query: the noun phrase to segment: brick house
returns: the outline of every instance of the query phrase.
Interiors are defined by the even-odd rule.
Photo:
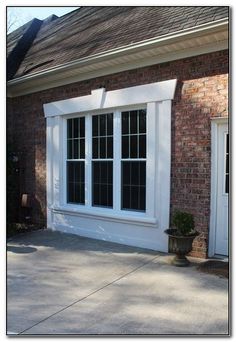
[[[83,7],[61,17],[52,16],[42,21],[35,19],[8,35],[7,48],[7,130],[8,144],[19,157],[19,178],[18,199],[25,192],[32,196],[32,220],[49,228],[101,239],[168,252],[168,238],[163,231],[169,226],[171,214],[177,209],[194,213],[196,228],[202,234],[194,240],[192,255],[200,257],[212,256],[216,254],[228,255],[229,136],[228,131],[228,7],[187,7]]]

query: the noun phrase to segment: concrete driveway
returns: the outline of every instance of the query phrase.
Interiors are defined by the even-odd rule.
[[[150,334],[228,334],[228,280],[211,274],[200,273],[195,266],[200,260],[192,259],[193,263],[189,268],[178,268],[170,265],[170,256],[152,251],[115,244],[47,230],[41,230],[20,235],[9,240],[7,261],[8,269],[7,313],[7,326],[8,334],[38,334],[42,335],[59,334],[105,334],[129,334],[133,335]]]

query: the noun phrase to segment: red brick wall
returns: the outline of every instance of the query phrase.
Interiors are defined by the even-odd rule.
[[[178,83],[172,111],[172,158],[171,181],[171,212],[176,209],[186,210],[194,214],[196,227],[202,234],[195,240],[192,255],[202,257],[207,255],[208,236],[210,205],[210,179],[211,145],[210,118],[214,116],[228,116],[228,50],[217,52],[137,69],[97,78],[43,91],[33,94],[11,99],[12,106],[8,106],[9,137],[14,143],[15,148],[22,153],[23,167],[21,186],[21,191],[32,193],[35,197],[33,216],[35,221],[41,223],[45,222],[46,210],[46,172],[45,168],[46,156],[46,147],[45,122],[43,110],[44,103],[90,94],[91,90],[103,86],[108,91],[143,84],[176,78],[178,79]],[[12,138],[11,132],[15,132]]]

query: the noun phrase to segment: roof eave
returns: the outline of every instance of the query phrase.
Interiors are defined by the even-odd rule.
[[[87,79],[145,66],[164,62],[210,52],[226,49],[228,48],[228,18],[226,18],[188,29],[161,36],[125,46],[102,53],[83,58],[27,75],[8,81],[7,85],[8,91],[8,96],[13,97],[27,94]]]

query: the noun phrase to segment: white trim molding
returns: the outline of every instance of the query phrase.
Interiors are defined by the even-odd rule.
[[[219,135],[218,131],[219,129],[219,125],[228,123],[228,117],[212,117],[211,120],[211,182],[210,217],[209,241],[208,244],[208,256],[211,257],[215,255],[215,249],[216,229],[216,225],[217,205],[217,193],[218,171],[218,163]]]
[[[40,71],[11,80],[7,84],[7,91],[9,98],[32,93],[80,81],[111,74],[166,62],[199,55],[212,52],[228,49],[228,18],[216,21],[164,35],[100,53]]]
[[[69,232],[84,236],[90,237],[167,252],[168,248],[168,239],[164,231],[169,225],[170,195],[171,137],[171,102],[174,97],[177,79],[160,82],[106,92],[104,88],[91,91],[90,95],[44,104],[44,111],[47,122],[47,208],[48,212],[47,227],[53,229]],[[109,112],[113,112],[114,118],[114,128],[116,132],[121,132],[120,125],[121,111],[146,108],[147,116],[147,159],[146,166],[147,170],[146,191],[146,212],[126,211],[122,210],[118,204],[111,209],[91,206],[91,198],[86,205],[66,204],[65,160],[66,122],[69,117],[85,116],[85,126],[91,139],[91,115]],[[114,135],[114,155],[119,156],[113,160],[119,160],[121,139]],[[117,193],[120,189],[120,178],[114,173],[114,203],[117,203]],[[87,142],[86,153],[91,156],[91,147]],[[120,166],[116,161],[113,166],[120,174]],[[89,183],[92,176],[88,174],[85,182]]]
[[[159,82],[122,89],[106,92],[104,88],[91,91],[91,95],[83,96],[55,102],[43,105],[44,109],[45,117],[51,117],[76,113],[87,112],[93,110],[114,108],[147,103],[163,101],[173,99],[177,80],[175,79],[166,81]]]

